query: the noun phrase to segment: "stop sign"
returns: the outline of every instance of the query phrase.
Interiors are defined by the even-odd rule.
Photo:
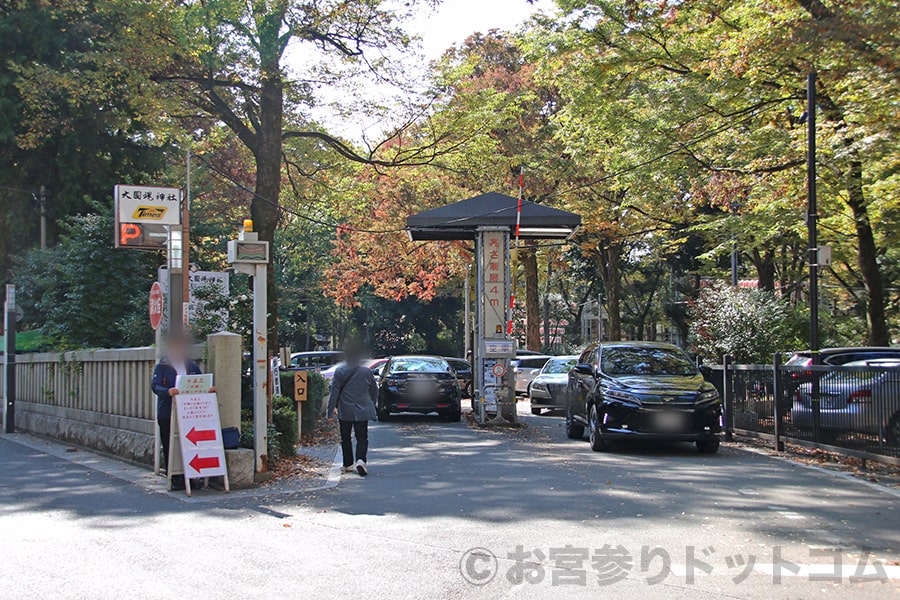
[[[163,296],[161,287],[158,282],[154,282],[150,289],[149,300],[149,314],[151,327],[155,330],[159,327],[162,319],[163,309]]]

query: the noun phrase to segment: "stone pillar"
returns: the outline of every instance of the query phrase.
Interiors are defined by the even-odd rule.
[[[240,428],[241,412],[241,380],[242,358],[242,336],[227,332],[219,332],[207,337],[207,371],[213,374],[216,388],[221,424],[222,428],[233,427]]]

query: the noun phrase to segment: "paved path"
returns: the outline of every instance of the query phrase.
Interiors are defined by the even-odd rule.
[[[718,456],[698,455],[690,446],[628,447],[609,454],[592,453],[586,442],[565,440],[560,417],[526,417],[527,431],[485,431],[424,418],[403,418],[372,426],[371,476],[344,476],[338,487],[267,497],[235,497],[216,502],[185,502],[0,437],[0,598],[538,598],[614,596],[618,598],[900,598],[900,512],[897,493],[735,448],[724,448]],[[862,581],[848,581],[865,555],[867,563]],[[810,579],[838,573],[841,582]],[[773,570],[781,571],[781,584],[773,584]]]

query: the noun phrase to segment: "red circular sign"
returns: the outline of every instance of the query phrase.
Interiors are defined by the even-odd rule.
[[[155,330],[159,327],[162,319],[163,309],[163,296],[161,287],[158,282],[154,282],[150,289],[149,300],[149,314],[151,327]]]
[[[492,368],[492,372],[495,377],[501,378],[505,375],[507,370],[504,364],[498,362],[494,364]]]

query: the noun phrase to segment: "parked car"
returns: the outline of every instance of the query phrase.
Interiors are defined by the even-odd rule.
[[[848,368],[827,373],[819,379],[820,432],[826,442],[831,442],[843,433],[858,432],[877,435],[891,445],[900,445],[900,358],[851,361],[842,366]],[[797,427],[808,430],[813,428],[812,395],[812,381],[799,385],[791,414],[791,422]]]
[[[518,356],[510,362],[512,366],[515,378],[515,391],[517,395],[527,396],[529,391],[529,387],[532,381],[539,373],[550,357],[541,355],[537,356],[528,355],[526,356]]]
[[[858,361],[885,359],[900,359],[900,347],[838,347],[821,349],[819,353],[819,360],[821,365],[839,366]],[[797,390],[804,384],[814,380],[816,372],[802,368],[812,365],[814,354],[810,351],[797,351],[785,362],[786,376],[784,383],[784,389],[785,393],[782,397],[784,410],[790,409],[795,398]],[[820,378],[824,373],[818,372]]]
[[[290,365],[281,368],[286,371],[309,370],[321,371],[344,361],[344,353],[341,351],[311,351],[309,352],[297,352],[291,354],[291,358]]]
[[[537,377],[531,383],[529,394],[532,415],[540,415],[543,408],[554,409],[560,409],[565,408],[565,396],[569,372],[577,363],[579,357],[574,355],[549,358]]]
[[[471,398],[474,393],[474,375],[473,368],[470,362],[464,359],[460,358],[445,357],[446,360],[457,375],[460,389],[464,397]]]
[[[612,342],[588,346],[569,375],[566,393],[566,433],[570,439],[582,439],[585,427],[589,429],[591,448],[596,451],[608,450],[612,439],[643,439],[694,442],[700,452],[713,453],[718,451],[722,429],[722,411],[719,393],[712,384],[706,382],[696,366],[682,350],[670,344],[651,342]]]
[[[444,358],[432,356],[399,356],[390,358],[384,368],[379,387],[379,394],[377,408],[380,421],[388,419],[392,413],[403,412],[431,413],[436,411],[450,421],[459,421],[461,417],[461,395],[456,373]]]

